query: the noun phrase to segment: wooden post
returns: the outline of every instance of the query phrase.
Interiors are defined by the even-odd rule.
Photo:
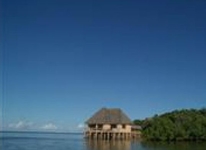
[[[116,133],[114,131],[113,136],[113,140],[116,140]]]

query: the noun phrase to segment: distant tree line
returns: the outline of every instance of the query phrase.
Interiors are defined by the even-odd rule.
[[[191,141],[198,140],[206,140],[206,108],[202,109],[190,109],[178,110],[160,115],[155,115],[154,117],[145,119],[146,120],[134,120],[134,124],[139,125],[142,127],[142,134],[143,138],[147,140],[164,141],[170,141],[191,140]]]

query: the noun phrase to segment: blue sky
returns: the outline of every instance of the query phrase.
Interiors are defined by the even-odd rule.
[[[86,119],[102,107],[121,108],[133,119],[141,119],[177,109],[186,108],[201,108],[206,106],[206,5],[206,0],[187,0],[183,1],[161,0],[154,1],[150,0],[144,1],[92,1],[42,0],[37,1],[21,0],[2,0],[3,16],[3,72],[3,95],[2,99],[3,125],[3,130],[36,130],[75,131],[79,130]]]

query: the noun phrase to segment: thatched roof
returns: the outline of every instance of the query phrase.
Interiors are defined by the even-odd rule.
[[[132,123],[128,116],[120,109],[116,108],[111,109],[105,108],[103,108],[101,109],[94,114],[91,118],[86,121],[87,124],[132,124]]]

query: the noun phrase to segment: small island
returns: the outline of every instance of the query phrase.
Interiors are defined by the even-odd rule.
[[[134,124],[139,125],[142,127],[142,137],[144,140],[157,141],[206,141],[206,108],[202,108],[204,109],[187,109],[177,110],[160,115],[156,115],[150,118],[149,118],[142,120],[134,120]]]
[[[133,121],[119,108],[103,108],[98,111],[90,118],[86,121],[87,127],[84,133],[85,137],[89,139],[113,140],[117,140],[119,139],[123,140],[134,139],[139,139],[147,141],[206,141],[206,108],[200,109],[187,109],[177,110],[159,115],[154,115],[153,117],[147,118],[143,120],[139,120],[137,119]]]

